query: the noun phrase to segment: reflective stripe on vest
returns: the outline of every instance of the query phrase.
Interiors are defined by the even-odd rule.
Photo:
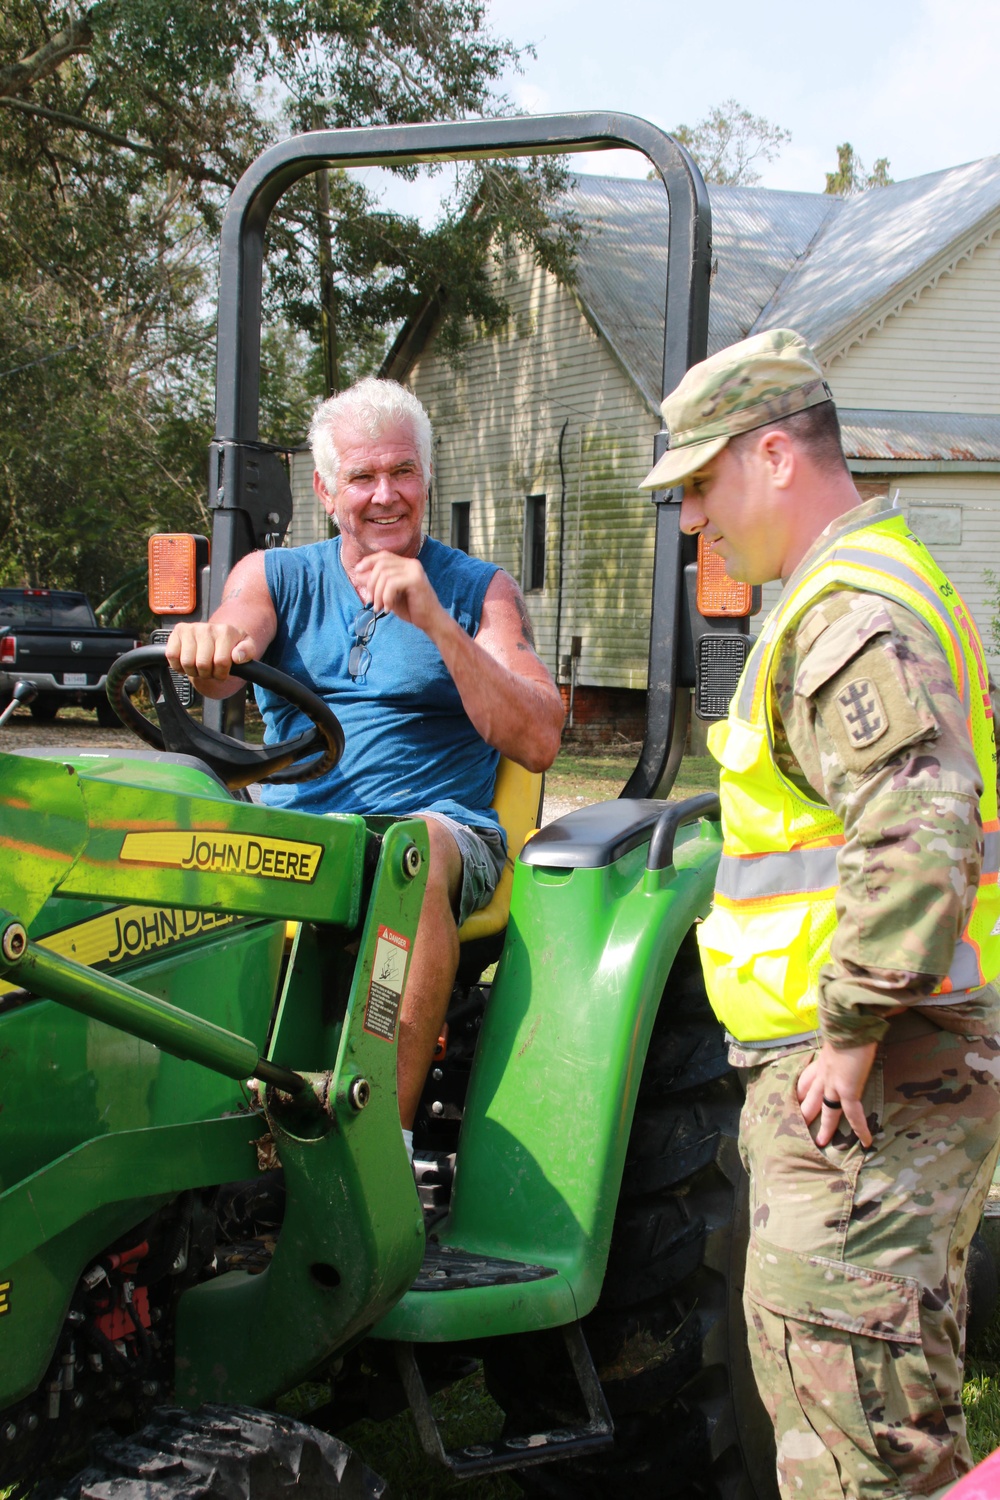
[[[933,631],[948,660],[985,787],[979,804],[986,838],[981,879],[969,921],[956,946],[950,972],[935,992],[938,998],[977,987],[1000,974],[1000,847],[992,709],[982,644],[962,600],[898,512],[873,519],[869,516],[838,532],[823,551],[794,574],[756,641],[725,721],[711,727],[708,745],[719,762],[724,841],[712,911],[698,931],[709,995],[716,1013],[733,1036],[748,1043],[786,1040],[817,1028],[820,971],[827,961],[836,924],[837,856],[845,841],[842,822],[828,805],[806,796],[782,776],[774,761],[770,677],[781,637],[821,595],[843,587],[884,596],[907,607]]]

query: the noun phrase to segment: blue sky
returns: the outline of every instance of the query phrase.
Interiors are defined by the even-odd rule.
[[[778,160],[763,169],[762,184],[774,188],[822,191],[826,171],[836,167],[836,143],[849,139],[866,165],[886,155],[896,181],[1000,152],[1000,0],[837,0],[836,5],[810,5],[798,0],[685,0],[617,0],[489,0],[487,12],[493,31],[537,50],[508,81],[508,93],[526,113],[608,109],[641,115],[668,130],[682,122],[692,125],[729,97],[792,133]],[[578,159],[579,171],[645,176],[647,164],[632,153],[603,153]],[[419,188],[392,198],[398,205],[431,217],[434,190]]]

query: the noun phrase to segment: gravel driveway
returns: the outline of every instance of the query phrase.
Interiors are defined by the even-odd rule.
[[[28,710],[18,709],[0,730],[0,750],[14,751],[33,746],[50,746],[65,749],[72,747],[89,750],[111,748],[138,748],[141,742],[124,725],[118,730],[101,728],[94,714],[78,709],[63,710],[56,720],[49,722],[35,721]]]

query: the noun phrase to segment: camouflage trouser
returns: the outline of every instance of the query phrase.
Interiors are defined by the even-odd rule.
[[[751,1230],[745,1296],[751,1353],[758,1385],[776,1430],[780,1494],[810,1500],[886,1500],[931,1493],[972,1467],[961,1404],[965,1306],[964,1277],[967,1246],[978,1224],[996,1158],[1000,1123],[1000,1040],[954,1036],[913,1013],[892,1021],[863,1097],[875,1144],[866,1153],[852,1133],[841,1132],[821,1151],[803,1120],[795,1094],[795,1081],[813,1054],[800,1050],[749,1072],[740,1144],[751,1179]]]

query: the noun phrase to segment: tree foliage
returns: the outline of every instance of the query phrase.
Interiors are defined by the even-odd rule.
[[[888,175],[890,162],[884,157],[876,159],[872,171],[868,172],[851,144],[847,142],[837,146],[838,167],[836,171],[826,174],[825,194],[852,196],[872,188],[889,186],[894,180]]]
[[[103,598],[155,528],[200,522],[206,445],[211,429],[214,275],[220,219],[232,186],[261,149],[290,131],[459,117],[506,110],[498,83],[519,54],[487,29],[479,0],[161,0],[103,0],[83,9],[69,0],[7,0],[0,16],[0,424],[7,436],[0,454],[0,581],[79,584]],[[501,280],[489,275],[489,258],[517,242],[558,275],[571,280],[576,230],[571,220],[551,218],[551,206],[566,180],[562,165],[547,157],[527,164],[470,164],[458,169],[446,212],[432,230],[383,209],[354,174],[332,172],[304,181],[285,196],[270,223],[262,381],[262,434],[294,442],[311,399],[323,392],[323,341],[340,384],[377,362],[389,331],[432,292],[443,295],[447,339],[456,344],[468,314],[494,328],[506,319]]]
[[[670,133],[689,151],[709,184],[742,186],[753,185],[760,181],[761,175],[754,163],[768,164],[776,159],[783,145],[792,139],[789,131],[773,124],[762,116],[755,116],[732,97],[711,109],[706,117],[693,127],[682,124]]]

